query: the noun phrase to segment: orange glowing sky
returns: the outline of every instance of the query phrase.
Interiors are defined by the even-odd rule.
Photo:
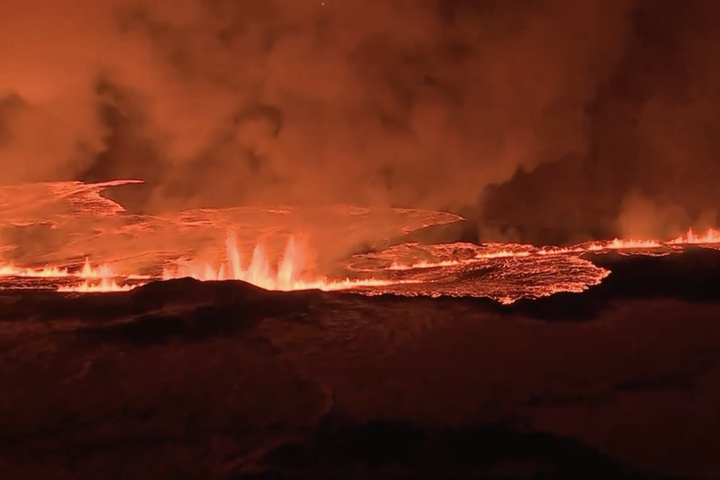
[[[714,227],[718,194],[713,181],[720,173],[717,139],[705,133],[718,127],[714,114],[720,104],[717,61],[718,30],[711,27],[719,12],[713,2],[685,3],[681,15],[675,2],[624,0],[549,0],[521,3],[420,0],[364,3],[351,0],[179,0],[175,2],[127,0],[29,0],[22,2],[3,1],[0,10],[0,185],[42,180],[141,178],[146,183],[124,196],[125,205],[147,211],[240,205],[297,205],[343,203],[452,210],[472,219],[475,238],[553,243],[559,234],[568,242],[615,236],[665,238],[683,229]],[[654,41],[661,34],[673,42]]]

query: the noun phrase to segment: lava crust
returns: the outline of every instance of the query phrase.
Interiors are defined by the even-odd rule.
[[[0,385],[4,385],[0,416],[0,469],[3,479],[192,478],[242,479],[277,478],[716,478],[720,445],[720,369],[720,312],[717,274],[720,251],[690,248],[684,254],[660,257],[602,254],[590,259],[613,273],[602,283],[581,294],[567,293],[502,305],[488,299],[371,297],[335,291],[270,292],[239,281],[207,282],[185,279],[149,283],[127,293],[82,294],[29,290],[0,291]]]

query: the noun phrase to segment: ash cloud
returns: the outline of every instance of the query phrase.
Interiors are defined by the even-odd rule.
[[[148,211],[202,206],[352,203],[448,209],[469,215],[481,238],[508,237],[531,241],[548,238],[548,231],[595,236],[628,228],[635,197],[654,205],[648,212],[681,209],[687,223],[709,218],[717,196],[712,180],[720,169],[714,155],[717,76],[711,62],[717,50],[714,3],[629,0],[531,0],[518,2],[457,0],[180,0],[172,2],[119,0],[30,0],[16,4],[1,0],[0,23],[0,183],[76,178],[87,180],[138,177],[148,182],[123,202]],[[642,227],[656,232],[668,227],[659,212],[655,227]]]

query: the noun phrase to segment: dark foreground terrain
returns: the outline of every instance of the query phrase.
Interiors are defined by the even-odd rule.
[[[375,297],[321,292],[271,293],[240,282],[202,283],[190,279],[151,284],[128,293],[79,295],[34,291],[0,291],[0,478],[4,480],[55,479],[267,479],[546,478],[583,479],[664,478],[718,478],[720,471],[720,252],[689,248],[684,254],[658,258],[605,255],[592,260],[614,272],[600,285],[583,294],[565,294],[504,306],[481,300]]]

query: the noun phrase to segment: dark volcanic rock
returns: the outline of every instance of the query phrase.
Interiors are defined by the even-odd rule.
[[[310,300],[318,292],[296,292],[284,293],[268,291],[240,281],[224,282],[201,282],[190,278],[163,282],[154,282],[131,292],[126,301],[132,312],[151,312],[133,316],[129,319],[111,323],[91,324],[77,329],[76,334],[92,343],[121,342],[142,345],[160,344],[170,340],[201,342],[216,336],[229,336],[244,330],[251,330],[261,319],[277,316],[294,316],[306,312]]]
[[[505,425],[474,425],[457,428],[424,427],[402,422],[375,421],[359,425],[348,424],[333,427],[321,426],[311,438],[301,442],[286,443],[272,450],[244,472],[236,472],[229,477],[234,480],[265,479],[365,478],[382,479],[426,479],[449,478],[457,479],[504,478],[608,479],[651,478],[618,463],[578,442],[547,434],[522,432]]]
[[[658,258],[607,256],[596,259],[614,271],[604,284],[583,294],[565,294],[506,307],[478,300],[372,297],[316,292],[273,293],[239,282],[199,282],[187,279],[151,284],[127,293],[87,295],[12,291],[0,294],[0,479],[87,479],[424,478],[718,478],[720,442],[720,308],[716,300],[715,252],[690,252],[686,264],[680,255]]]

